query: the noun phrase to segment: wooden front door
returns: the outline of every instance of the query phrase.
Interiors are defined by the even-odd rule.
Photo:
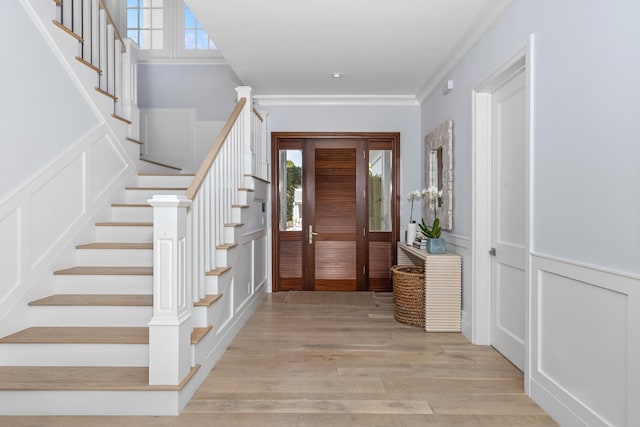
[[[397,188],[397,161],[399,146],[399,134],[311,134],[273,133],[273,138],[274,250],[274,290],[361,291],[369,290],[388,291],[392,290],[390,268],[395,261],[395,244],[398,232],[398,198],[392,189]]]

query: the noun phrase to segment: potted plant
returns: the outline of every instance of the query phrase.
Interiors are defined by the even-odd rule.
[[[437,204],[436,200],[443,194],[434,186],[432,186],[427,189],[423,190],[423,196],[427,197],[429,201],[432,205],[434,210],[434,221],[431,227],[427,226],[422,218],[419,225],[421,233],[427,238],[427,243],[426,248],[429,253],[436,254],[444,254],[446,250],[446,242],[444,238],[441,238],[441,230],[439,218],[437,216]]]

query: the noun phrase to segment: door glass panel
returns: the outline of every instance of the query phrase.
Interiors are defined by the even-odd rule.
[[[279,188],[280,220],[279,218],[280,231],[298,231],[302,230],[302,202],[303,198],[302,181],[302,150],[289,150],[279,150]]]
[[[369,232],[390,232],[392,229],[392,220],[391,216],[392,208],[392,150],[369,150]]]

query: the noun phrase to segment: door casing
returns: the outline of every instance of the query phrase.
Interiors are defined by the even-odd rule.
[[[491,93],[517,71],[524,69],[525,75],[526,109],[525,174],[526,178],[525,199],[525,250],[526,254],[525,267],[526,292],[525,299],[525,348],[524,383],[525,393],[529,392],[530,379],[531,301],[531,226],[532,194],[531,190],[532,174],[531,162],[534,137],[532,129],[534,105],[533,93],[534,81],[533,77],[534,61],[534,37],[532,33],[515,54],[478,83],[472,91],[472,159],[473,164],[472,181],[472,232],[471,255],[471,321],[467,333],[474,344],[491,345],[491,256],[489,252],[491,245],[491,124]]]

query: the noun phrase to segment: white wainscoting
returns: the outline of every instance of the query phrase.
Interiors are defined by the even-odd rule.
[[[196,109],[178,108],[150,108],[141,110],[141,140],[145,143],[143,147],[144,155],[148,158],[180,167],[183,173],[195,173],[224,125],[224,121],[196,121],[197,113]]]
[[[95,217],[103,212],[108,200],[118,190],[123,189],[126,181],[134,170],[134,164],[107,125],[102,124],[84,136],[69,150],[61,155],[10,196],[0,207],[0,269],[2,276],[0,283],[0,336],[28,326],[27,304],[30,300],[52,293],[54,280],[52,272],[56,269],[73,266],[74,258],[73,248],[82,233],[88,233]]]
[[[600,269],[540,255],[532,255],[531,286],[530,394],[542,407],[562,425],[613,426],[640,426],[640,305],[640,278]]]

